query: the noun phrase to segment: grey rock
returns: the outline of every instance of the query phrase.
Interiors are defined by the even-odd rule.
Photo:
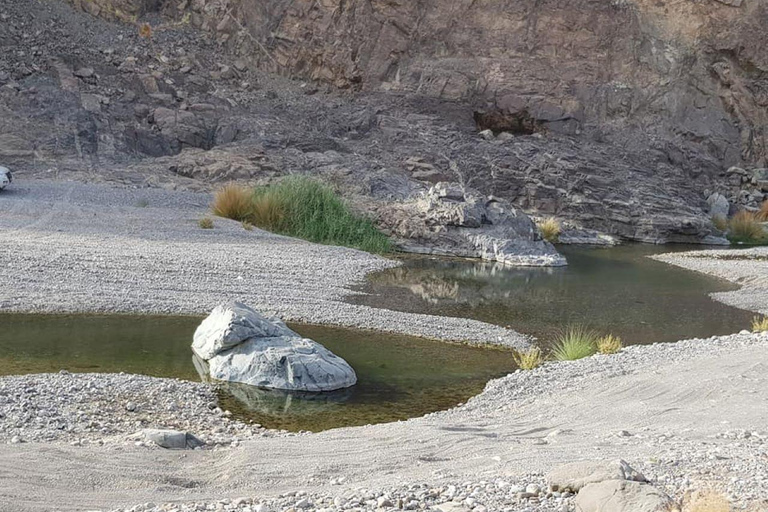
[[[668,512],[673,509],[674,503],[667,495],[653,486],[639,482],[623,480],[607,480],[602,482],[588,484],[581,489],[575,499],[576,512]]]
[[[586,485],[611,480],[624,480],[642,482],[646,482],[645,476],[633,469],[627,462],[621,460],[614,461],[585,461],[566,464],[555,469],[547,475],[547,482],[552,490],[557,491],[570,490],[576,492]]]
[[[288,328],[280,320],[267,318],[242,304],[235,302],[218,306],[196,331],[192,347],[194,352],[207,363],[207,375],[213,380],[241,383],[264,388],[294,391],[320,392],[337,390],[354,385],[357,381],[355,372],[345,361],[314,341],[302,337]]]
[[[727,218],[730,208],[730,204],[726,197],[719,193],[712,193],[707,199],[707,203],[709,206],[709,213],[714,218]]]
[[[567,262],[548,241],[543,240],[533,221],[521,211],[505,201],[483,195],[454,183],[440,182],[431,187],[427,192],[402,203],[383,208],[377,212],[381,223],[394,235],[400,239],[401,248],[410,252],[448,255],[479,258],[519,266],[562,266]]]
[[[205,444],[190,433],[180,431],[167,429],[145,429],[140,432],[140,437],[157,445],[163,448],[170,449],[193,449]]]
[[[0,166],[0,190],[4,190],[12,181],[12,175],[11,170],[5,167]]]

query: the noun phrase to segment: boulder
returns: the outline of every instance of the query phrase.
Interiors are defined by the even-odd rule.
[[[611,480],[622,480],[642,482],[647,481],[643,475],[634,469],[626,462],[622,460],[614,461],[587,461],[571,463],[558,467],[547,475],[547,481],[552,491],[568,491],[577,492],[586,485]]]
[[[650,485],[639,482],[624,480],[607,480],[602,482],[588,484],[581,489],[575,499],[576,512],[669,512],[675,510],[675,503],[665,493]]]
[[[726,197],[718,193],[713,193],[706,199],[709,206],[709,213],[712,218],[722,218],[724,219],[728,217],[730,206],[729,202]]]
[[[409,252],[480,258],[517,266],[566,266],[566,261],[549,242],[543,240],[534,222],[524,213],[507,202],[493,197],[489,197],[455,183],[439,182],[425,192],[402,203],[386,206],[376,213],[380,221],[395,237],[400,239],[400,247]]]
[[[11,172],[8,168],[0,166],[0,190],[5,189],[12,181],[12,176]]]
[[[264,388],[294,391],[321,392],[336,390],[353,386],[357,381],[355,372],[348,363],[316,342],[302,337],[287,327],[282,321],[264,316],[240,303],[234,302],[216,307],[195,332],[192,350],[204,361],[209,377],[216,381],[236,382]]]
[[[202,446],[205,444],[193,435],[186,432],[168,429],[144,429],[136,436],[153,443],[163,448],[170,449],[193,449]]]

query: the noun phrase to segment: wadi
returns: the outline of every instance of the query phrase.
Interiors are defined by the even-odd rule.
[[[263,0],[0,0],[0,471],[0,511],[241,512],[367,511],[506,512],[759,512],[768,506],[768,0],[601,1]]]

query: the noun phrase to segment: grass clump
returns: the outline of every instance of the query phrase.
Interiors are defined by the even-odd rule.
[[[609,334],[599,338],[596,343],[597,351],[603,354],[614,354],[620,351],[623,346],[622,342],[620,337]]]
[[[728,223],[728,239],[732,242],[753,244],[768,243],[768,235],[758,219],[758,215],[752,212],[746,211],[740,211],[731,218]]]
[[[532,370],[540,366],[545,361],[542,352],[538,347],[533,347],[524,351],[514,351],[512,356],[515,363],[521,370]]]
[[[760,222],[768,222],[768,200],[767,200],[762,203],[760,210],[755,214],[756,219]]]
[[[728,221],[726,217],[720,215],[712,216],[712,222],[715,228],[722,232],[726,232],[728,228]]]
[[[768,331],[768,317],[763,317],[755,316],[752,321],[752,332],[761,332]]]
[[[242,224],[243,229],[247,231],[252,231],[254,227],[249,221],[242,221],[241,226]]]
[[[537,225],[544,239],[552,243],[558,242],[561,231],[562,230],[560,222],[554,217],[549,217],[539,221]]]
[[[252,196],[250,189],[234,184],[229,184],[220,189],[215,193],[213,202],[211,209],[214,215],[239,221],[244,221],[249,220],[252,214],[253,205]]]
[[[599,337],[596,332],[581,325],[576,325],[568,327],[561,332],[552,349],[552,357],[557,360],[564,361],[569,361],[576,360],[594,355],[598,351],[597,342]]]
[[[297,176],[288,178],[273,186],[256,188],[253,193],[253,212],[250,222],[268,230],[318,243],[351,247],[374,253],[385,253],[391,251],[391,243],[387,236],[378,231],[371,220],[353,213],[349,207],[330,187],[310,178]]]
[[[203,229],[213,229],[214,225],[213,220],[208,217],[203,217],[205,218],[201,218],[198,222],[198,226]]]

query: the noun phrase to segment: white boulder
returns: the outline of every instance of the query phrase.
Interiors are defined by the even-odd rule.
[[[0,190],[5,189],[12,181],[12,175],[10,170],[6,167],[0,166]]]
[[[319,392],[336,390],[352,386],[357,380],[355,372],[348,363],[319,344],[296,333],[279,320],[263,316],[245,305],[235,302],[219,306],[204,320],[195,333],[192,349],[201,359],[205,360],[210,378],[215,380],[241,383],[264,388],[297,391]]]
[[[646,478],[640,473],[632,468],[626,461],[619,459],[612,461],[583,461],[571,463],[560,466],[552,471],[547,476],[547,481],[551,489],[555,491],[568,491],[577,492],[587,484],[598,483],[608,480],[624,480],[642,482],[647,482]]]
[[[577,512],[669,512],[676,509],[674,501],[662,491],[650,485],[638,482],[625,480],[607,480],[602,482],[588,484],[581,489],[575,499],[575,508]]]

